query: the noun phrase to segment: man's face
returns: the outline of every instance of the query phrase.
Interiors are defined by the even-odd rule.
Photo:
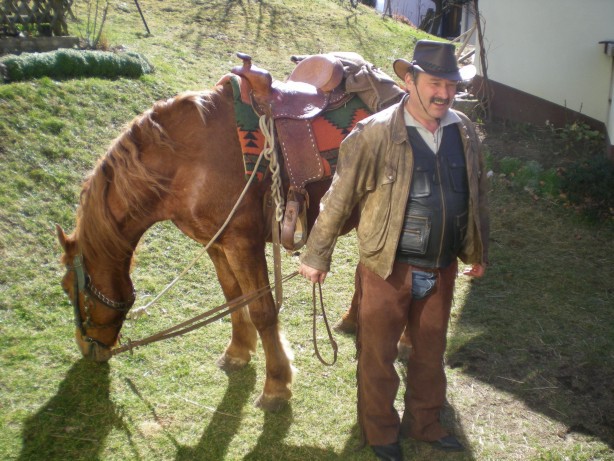
[[[416,76],[415,80],[409,72],[405,77],[405,82],[410,93],[409,106],[410,112],[417,119],[429,122],[442,118],[451,106],[453,102],[457,87],[457,82],[452,80],[443,79],[429,74],[420,72]]]

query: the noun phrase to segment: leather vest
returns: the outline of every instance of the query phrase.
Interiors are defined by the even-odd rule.
[[[397,260],[414,265],[427,268],[445,268],[459,255],[466,234],[468,215],[468,200],[469,194],[465,159],[461,137],[456,123],[444,127],[439,152],[435,155],[422,138],[415,127],[407,127],[408,133],[413,155],[413,174],[409,200],[406,208],[403,227],[397,251]]]

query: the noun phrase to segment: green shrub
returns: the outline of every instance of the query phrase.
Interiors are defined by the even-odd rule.
[[[540,183],[539,192],[547,196],[554,197],[559,196],[561,189],[561,178],[556,169],[552,169],[545,170],[540,176]]]
[[[591,218],[597,220],[614,218],[614,163],[601,154],[595,156],[588,160],[576,162],[564,170],[561,180],[561,189],[571,204],[577,207]]]
[[[84,77],[114,78],[121,77],[137,78],[153,71],[152,67],[145,58],[134,52],[118,53],[86,50],[62,49],[47,53],[26,53],[16,56],[9,56],[0,60],[5,81],[20,81],[48,76],[55,79],[62,79]]]
[[[507,176],[511,175],[515,175],[518,170],[522,167],[522,162],[520,159],[511,157],[505,157],[500,160],[499,165],[501,172]]]
[[[539,162],[532,160],[525,162],[517,158],[505,157],[499,161],[500,170],[508,184],[519,189],[524,189],[539,196],[546,196],[557,197],[560,192],[560,178],[557,170],[552,168],[545,170]]]
[[[515,181],[523,187],[527,187],[535,191],[539,187],[541,175],[542,175],[543,169],[539,162],[531,160],[525,164],[517,170]]]

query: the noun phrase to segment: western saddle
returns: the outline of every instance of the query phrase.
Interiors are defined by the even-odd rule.
[[[306,207],[310,203],[305,185],[324,179],[325,170],[316,142],[311,121],[325,110],[332,110],[341,106],[354,96],[348,90],[344,82],[348,76],[348,61],[364,68],[368,63],[355,53],[343,53],[302,56],[294,56],[290,59],[297,64],[285,82],[274,80],[269,72],[252,64],[252,59],[248,54],[237,53],[243,64],[232,68],[231,72],[241,78],[241,100],[250,104],[258,115],[265,115],[273,119],[289,183],[289,188],[281,230],[281,243],[288,251],[296,251],[304,245],[307,237]],[[374,80],[383,81],[383,91],[374,99],[388,105],[401,98],[403,91],[391,79],[381,72]],[[373,113],[383,107],[369,107]],[[355,79],[355,74],[349,78]]]

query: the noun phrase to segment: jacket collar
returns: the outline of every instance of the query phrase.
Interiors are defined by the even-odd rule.
[[[399,144],[403,142],[409,142],[409,140],[404,118],[404,107],[410,94],[406,94],[402,99],[397,105],[392,116],[391,124],[392,130],[392,143]]]

